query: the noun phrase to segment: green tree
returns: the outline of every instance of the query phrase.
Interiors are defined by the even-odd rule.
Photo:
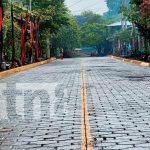
[[[121,5],[122,7],[123,2],[126,6],[127,5],[129,4],[129,0],[106,0],[107,6],[108,8],[108,12],[104,13],[104,16],[109,19],[114,18],[116,20],[120,20],[121,18],[121,16],[119,12],[120,8]]]
[[[43,0],[45,1],[38,0],[34,0],[32,5],[33,5],[32,9],[34,14],[40,16],[40,23],[41,41],[41,48],[46,51],[42,52],[45,53],[46,53],[47,43],[47,39],[51,39],[59,30],[61,27],[68,24],[68,17],[69,19],[68,11],[64,4],[64,0]]]
[[[12,31],[11,16],[10,17],[11,9],[9,0],[4,0],[3,3],[4,12],[3,25],[3,30],[4,46],[3,51],[4,55],[8,55],[7,56],[10,61],[12,58]],[[20,59],[20,39],[19,41],[20,37],[20,29],[16,21],[14,24],[14,30],[15,30],[14,32],[15,36],[14,34],[15,40],[14,38],[15,46],[15,57],[16,59]]]
[[[77,23],[74,17],[70,16],[69,20],[69,24],[67,25],[62,26],[57,34],[54,36],[53,41],[53,45],[55,45],[55,47],[62,48],[66,51],[64,52],[70,52],[74,50],[75,48],[79,46],[79,28]]]
[[[37,0],[32,0],[32,12],[28,11],[28,15],[34,17],[35,15],[38,19],[39,17],[40,29],[40,49],[44,50],[43,53],[46,53],[47,41],[47,39],[51,39],[59,30],[63,25],[67,25],[68,23],[68,17],[69,19],[68,11],[64,3],[64,0],[43,0],[45,1]],[[30,0],[26,0],[20,1],[22,0],[14,0],[14,15],[20,17],[21,17],[22,13],[27,13],[27,9],[29,9],[29,4]],[[4,14],[5,16],[4,21],[5,31],[5,35],[7,35],[8,29],[12,29],[10,23],[8,23],[10,19],[10,1],[8,0],[4,0],[6,5],[6,9]],[[15,22],[15,34],[19,34],[17,33],[20,32],[19,27]],[[16,37],[18,40],[17,39],[16,43],[19,43],[19,38],[17,35]],[[4,43],[6,43],[7,39],[5,37],[4,39]],[[9,33],[11,36],[11,30],[9,32]],[[16,49],[18,49],[17,46]],[[11,38],[10,36],[8,37]]]
[[[150,36],[150,1],[148,0],[130,0],[130,4],[128,8],[127,8],[123,6],[122,6],[121,10],[124,14],[125,18],[126,16],[128,20],[134,24],[134,26],[136,26],[140,35],[144,38],[144,44],[143,48],[144,50],[143,51],[148,54],[149,53],[148,48],[149,50]],[[135,27],[133,31],[137,31],[136,30]],[[136,34],[133,32],[134,36]]]
[[[109,51],[108,48],[107,42],[108,32],[106,25],[111,23],[115,21],[113,20],[109,20],[100,15],[96,14],[91,11],[84,11],[81,16],[76,16],[77,21],[80,27],[80,42],[82,47],[91,47],[91,46],[96,48],[99,54],[105,53],[105,54]]]
[[[32,13],[37,16],[40,16],[40,24],[41,30],[46,30],[46,31],[51,33],[52,34],[57,32],[61,26],[67,24],[68,22],[68,11],[64,3],[64,0],[43,0],[45,1],[37,0],[32,0]],[[23,3],[26,7],[29,7],[29,0],[24,0]]]
[[[105,17],[110,19],[111,18],[121,18],[118,16],[118,12],[121,4],[120,2],[122,1],[118,0],[106,0],[107,6],[109,10],[107,10],[109,11],[104,14]]]
[[[96,23],[91,24],[85,23],[87,24],[84,24],[80,31],[81,32],[80,35],[80,39],[82,46],[95,46],[97,49],[99,53],[101,50],[101,45],[106,39],[106,35],[107,37],[106,32],[107,34],[106,27],[107,26]]]
[[[104,23],[104,21],[101,15],[93,13],[92,11],[86,11],[82,13],[83,18],[84,22],[89,24],[96,23],[102,23],[100,24]]]
[[[124,14],[124,16],[126,16],[128,20],[134,23],[137,27],[141,35],[142,36],[146,38],[146,39],[150,39],[150,27],[149,29],[150,23],[150,2],[146,0],[142,1],[144,0],[130,0],[130,6],[129,8],[123,7],[121,8],[123,9],[121,9]]]
[[[3,25],[4,29],[4,54],[7,55],[8,59],[11,60],[12,54],[12,45],[11,47],[12,43],[12,33],[11,33],[12,31],[11,26],[11,22],[9,18],[7,20],[5,17],[4,22],[4,27]],[[14,28],[15,32],[14,30],[15,36],[14,34],[15,40],[14,38],[15,46],[15,57],[16,59],[20,59],[20,39],[19,41],[20,37],[20,28],[19,28],[17,23],[14,23]]]
[[[122,29],[118,31],[113,35],[116,37],[120,39],[122,43],[127,43],[127,44],[131,42],[132,38],[131,33],[132,31],[128,29]]]

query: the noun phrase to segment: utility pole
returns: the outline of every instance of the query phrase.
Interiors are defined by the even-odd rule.
[[[32,0],[30,0],[29,9],[30,7],[30,13],[32,10]]]
[[[14,14],[13,10],[14,12],[13,7],[13,0],[11,0],[11,16],[12,30],[12,67],[16,67],[15,62],[15,46],[14,33]]]
[[[124,16],[122,12],[121,16],[122,28],[124,28],[126,23],[124,20]],[[125,6],[124,0],[121,0],[120,4],[121,2],[121,6]]]
[[[32,29],[33,31],[32,26],[32,18],[31,14],[32,10],[32,0],[30,0],[29,4],[30,16],[30,44],[32,45],[33,40],[32,42],[33,37],[31,36],[33,36],[32,33]]]
[[[3,25],[2,27],[3,21],[3,6],[2,2],[3,4],[2,0],[0,0],[0,71],[2,68],[2,58],[3,44]]]

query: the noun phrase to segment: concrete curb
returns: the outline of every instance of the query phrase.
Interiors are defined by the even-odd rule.
[[[16,73],[24,71],[37,67],[41,65],[43,65],[56,60],[56,58],[52,58],[39,62],[35,63],[23,66],[12,69],[6,71],[0,72],[0,79],[4,78]]]
[[[120,61],[132,63],[138,65],[146,67],[150,67],[150,63],[142,62],[144,61],[132,60],[128,59],[115,56],[110,56],[111,58],[120,60]]]

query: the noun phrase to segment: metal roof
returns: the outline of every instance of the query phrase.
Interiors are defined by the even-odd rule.
[[[108,25],[110,27],[122,26],[122,21],[118,22]],[[128,21],[126,23],[127,26],[132,26],[132,23]]]

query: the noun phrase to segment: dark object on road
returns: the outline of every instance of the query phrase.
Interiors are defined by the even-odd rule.
[[[64,51],[61,47],[60,52],[60,58],[63,59]]]

